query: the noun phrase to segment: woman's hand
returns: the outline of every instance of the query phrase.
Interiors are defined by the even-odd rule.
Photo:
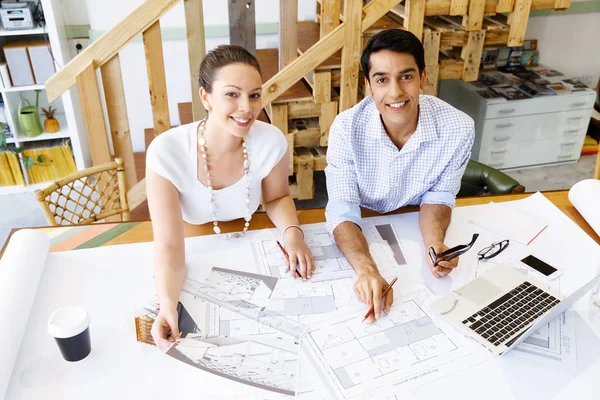
[[[175,307],[167,307],[163,308],[161,307],[160,311],[151,328],[151,333],[154,341],[157,347],[164,352],[168,350],[174,342],[180,342],[180,334],[178,328],[178,314]]]
[[[288,268],[291,269],[294,278],[300,276],[303,280],[311,278],[315,268],[313,256],[310,250],[304,241],[303,233],[299,228],[291,227],[285,231],[285,235],[284,240],[285,244],[285,248],[288,254],[290,264]],[[295,266],[298,266],[297,271]]]

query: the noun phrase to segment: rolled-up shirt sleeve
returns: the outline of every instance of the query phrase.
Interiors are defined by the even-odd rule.
[[[328,203],[326,209],[326,224],[328,232],[332,235],[336,227],[343,222],[350,221],[360,226],[361,221],[360,198],[354,163],[354,156],[349,146],[346,138],[349,134],[339,116],[330,127],[329,140],[327,154],[327,166],[325,169],[328,198]]]
[[[439,204],[454,208],[456,201],[456,196],[460,190],[461,180],[468,162],[471,156],[471,152],[474,140],[474,126],[471,126],[469,134],[465,136],[465,139],[460,143],[455,152],[451,161],[446,167],[432,188],[423,195],[421,199],[421,205],[426,204]]]

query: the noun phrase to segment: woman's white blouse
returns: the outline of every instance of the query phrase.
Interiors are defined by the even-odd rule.
[[[155,173],[170,181],[179,191],[183,219],[190,224],[202,224],[213,220],[207,188],[197,178],[198,164],[197,130],[199,122],[192,123],[171,129],[154,138],[147,150],[146,165]],[[250,162],[248,174],[232,185],[218,190],[213,190],[213,200],[216,206],[216,216],[219,221],[226,221],[245,217],[247,208],[246,179],[250,179],[250,212],[254,213],[260,204],[262,180],[271,172],[287,151],[287,142],[282,132],[274,126],[260,121],[255,121],[247,136],[248,158]],[[244,170],[240,157],[240,171]],[[210,152],[210,143],[206,144]]]

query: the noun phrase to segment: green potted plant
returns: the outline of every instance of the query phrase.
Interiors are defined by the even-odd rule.
[[[35,161],[33,157],[23,156],[22,153],[25,149],[20,146],[12,148],[8,146],[7,142],[7,138],[5,130],[5,123],[0,122],[0,150],[5,151],[9,151],[17,156],[21,155],[22,162],[26,170],[30,169],[35,165],[44,165],[44,155],[39,155]]]

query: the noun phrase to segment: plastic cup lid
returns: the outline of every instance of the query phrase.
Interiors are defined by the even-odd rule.
[[[84,331],[89,325],[91,320],[89,315],[83,308],[75,306],[67,306],[69,307],[64,307],[57,310],[50,316],[48,323],[48,331],[54,338],[69,338],[77,335]]]

